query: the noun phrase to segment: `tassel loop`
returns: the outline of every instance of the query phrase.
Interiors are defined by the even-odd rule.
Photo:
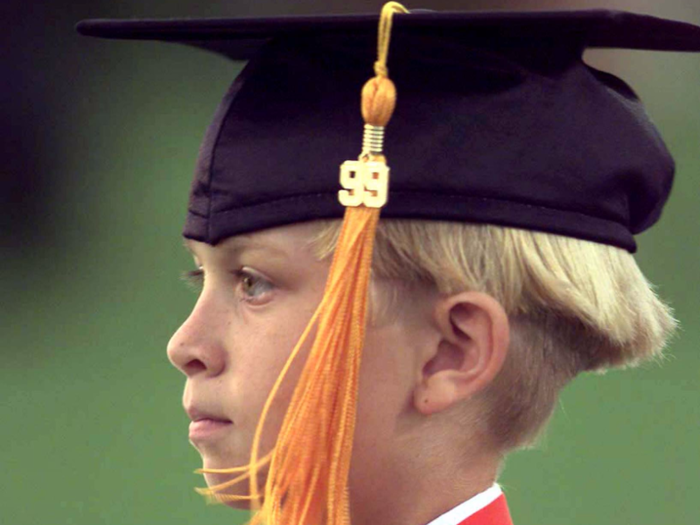
[[[388,71],[387,64],[389,47],[393,22],[393,14],[398,13],[406,14],[410,12],[401,3],[390,1],[383,6],[380,17],[378,36],[378,58],[374,65],[375,74],[379,77],[388,77]]]

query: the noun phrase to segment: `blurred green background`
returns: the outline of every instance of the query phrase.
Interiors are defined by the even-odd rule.
[[[0,451],[0,524],[237,524],[246,517],[223,507],[207,506],[191,489],[202,480],[192,473],[200,461],[187,442],[187,420],[179,403],[184,379],[166,361],[165,344],[196,299],[178,278],[191,264],[179,237],[191,174],[201,136],[219,100],[240,66],[203,52],[174,45],[98,41],[75,36],[71,25],[87,17],[233,16],[302,13],[377,11],[381,1],[224,2],[107,0],[37,3],[5,1],[0,9],[2,70],[0,142],[4,161],[0,194],[1,304],[0,427],[4,444]],[[649,365],[637,370],[581,377],[564,392],[557,415],[541,447],[511,457],[502,478],[517,525],[660,524],[689,525],[700,523],[697,487],[700,477],[700,305],[698,282],[700,257],[700,55],[596,51],[587,60],[627,79],[644,99],[677,160],[679,171],[671,201],[659,226],[640,237],[639,262],[662,296],[673,304],[683,327],[663,366]],[[435,1],[407,6],[447,9],[602,7],[622,8],[700,23],[698,0],[634,1],[607,2]]]

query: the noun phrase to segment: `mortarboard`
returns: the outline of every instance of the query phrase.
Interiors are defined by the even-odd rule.
[[[396,18],[393,28],[390,68],[401,97],[384,144],[392,166],[391,192],[382,217],[484,222],[544,231],[612,244],[634,252],[634,236],[657,221],[672,184],[673,161],[633,90],[620,79],[587,66],[581,58],[586,47],[700,51],[700,28],[689,24],[622,12],[596,10],[572,12],[474,13],[416,12]],[[77,25],[82,34],[112,38],[158,40],[183,43],[249,62],[225,96],[203,141],[190,200],[184,236],[213,244],[229,236],[299,221],[342,216],[343,208],[337,201],[337,165],[356,154],[362,127],[357,94],[370,73],[375,46],[377,15],[214,20],[92,20]]]
[[[379,79],[386,78],[382,56],[392,35],[390,70],[398,88],[398,102],[383,149],[391,160],[392,172],[388,202],[382,207],[382,217],[489,223],[565,235],[635,250],[634,236],[657,221],[671,188],[675,165],[634,91],[621,79],[588,66],[581,59],[586,48],[609,47],[700,52],[700,26],[614,11],[459,13],[417,12],[391,20],[397,5],[391,2],[381,15]],[[192,187],[184,236],[212,244],[234,235],[301,221],[346,216],[324,297],[309,326],[319,325],[317,334],[273,454],[259,459],[256,439],[248,466],[226,470],[250,478],[252,498],[257,499],[256,470],[270,462],[277,479],[267,482],[262,519],[276,524],[327,523],[348,523],[347,476],[351,447],[357,379],[363,339],[372,242],[378,214],[365,213],[368,207],[339,204],[337,165],[357,154],[362,123],[358,93],[371,72],[377,17],[366,15],[254,19],[202,20],[84,21],[77,26],[82,34],[112,38],[173,41],[207,49],[248,63],[220,104],[203,142]],[[363,152],[371,161],[380,158],[370,130]],[[391,112],[378,123],[362,115],[371,128],[383,128]],[[289,357],[292,362],[310,329]],[[306,449],[325,435],[310,455]],[[311,371],[323,363],[321,378]],[[370,98],[363,89],[363,107]]]

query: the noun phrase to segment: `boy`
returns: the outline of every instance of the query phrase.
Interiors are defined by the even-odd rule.
[[[329,168],[351,157],[357,128],[357,99],[377,18],[361,17],[278,20],[94,23],[81,26],[84,33],[125,38],[153,38],[182,41],[251,61],[230,89],[205,137],[190,200],[185,235],[204,283],[198,305],[168,345],[170,360],[187,376],[184,403],[191,420],[190,438],[202,456],[210,496],[237,505],[263,506],[257,517],[270,523],[446,524],[511,523],[505,500],[495,480],[506,453],[531,443],[545,425],[561,388],[580,372],[630,364],[658,355],[675,324],[667,308],[656,298],[633,260],[634,235],[656,222],[672,185],[673,162],[631,89],[619,79],[586,66],[580,59],[585,46],[623,46],[700,51],[699,27],[611,12],[519,14],[415,14],[399,16],[391,33],[391,4],[382,17],[377,78],[362,99],[367,132],[362,161],[374,162],[364,186],[356,186],[364,165],[352,164],[353,176],[341,180],[347,196],[369,195],[356,211],[347,211],[342,234],[337,219],[344,213]],[[385,54],[392,34],[390,68],[399,92],[396,114],[387,128],[387,147],[393,179],[376,233],[365,338],[363,284],[375,234],[370,201],[383,193],[381,135],[391,113]]]

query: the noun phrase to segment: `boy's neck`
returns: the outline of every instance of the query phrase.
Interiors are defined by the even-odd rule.
[[[424,467],[421,462],[403,462],[398,469],[386,469],[379,479],[369,480],[366,487],[354,490],[351,503],[352,513],[352,525],[425,525],[461,503],[488,489],[495,482],[501,458],[482,458],[465,467],[445,457],[443,461],[428,460]]]

